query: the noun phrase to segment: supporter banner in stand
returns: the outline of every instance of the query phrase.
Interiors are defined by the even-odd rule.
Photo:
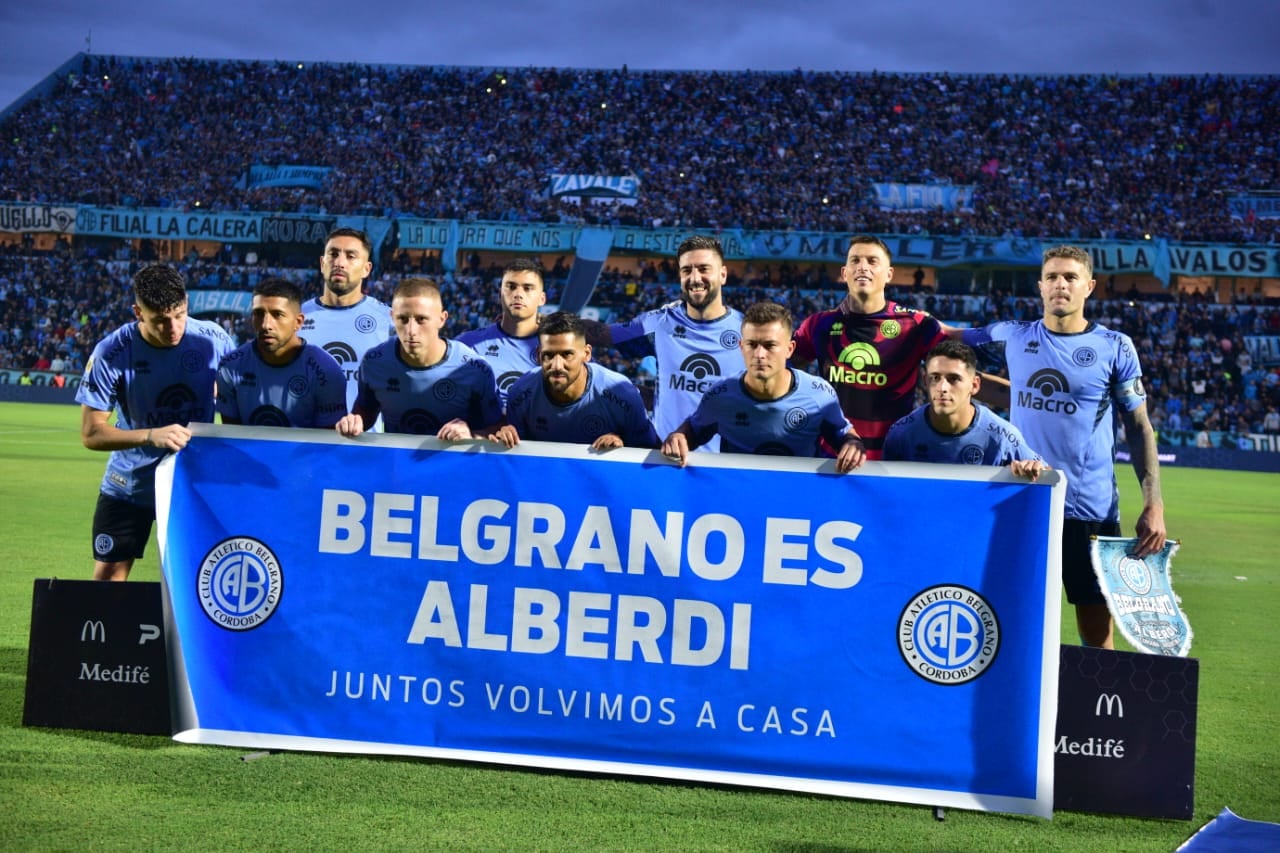
[[[968,237],[879,235],[889,245],[895,265],[1039,268],[1043,246],[1072,241],[1090,250],[1097,275],[1151,274],[1167,285],[1174,275],[1280,278],[1280,253],[1265,245],[1171,243],[1163,239],[1144,241],[1081,241]],[[212,213],[130,208],[49,207],[49,227],[37,230],[126,238],[193,239],[243,243],[264,243],[313,240],[328,217],[292,220],[277,215]],[[440,249],[445,270],[454,270],[455,256],[461,250],[494,250],[529,254],[573,251],[580,236],[580,226],[557,224],[396,218],[400,249]],[[760,231],[725,228],[714,233],[722,242],[727,260],[784,260],[843,263],[852,232]],[[612,249],[674,256],[680,242],[696,230],[672,228],[615,227]],[[393,220],[380,217],[339,217],[338,225],[358,222],[378,247],[390,232]],[[0,218],[7,214],[10,229],[44,214],[42,205],[22,206],[25,212],[4,214],[16,205],[0,203]]]
[[[252,308],[252,292],[247,290],[235,291],[190,289],[188,293],[188,313],[194,316],[215,313],[229,313],[248,315]]]
[[[0,204],[0,232],[13,233],[33,233],[52,232],[68,234],[75,234],[77,212],[75,207],[44,204]]]
[[[1022,266],[1039,266],[1041,259],[1041,243],[1033,239],[1001,239],[977,237],[914,237],[879,235],[888,245],[895,265],[916,264],[937,267],[999,265]],[[830,232],[743,232],[748,257],[760,259],[784,259],[844,263],[850,238],[859,232],[834,233]]]
[[[872,186],[876,194],[878,207],[882,210],[923,211],[943,210],[948,211],[971,211],[973,187],[961,185],[931,184],[887,182],[873,182]]]
[[[710,455],[682,469],[654,453],[624,448],[601,455],[578,446],[527,442],[511,452],[490,444],[368,434],[355,441],[322,431],[195,425],[191,445],[163,462],[157,479],[159,527],[173,638],[178,740],[256,748],[396,754],[746,785],[946,806],[1049,815],[1051,808],[1059,622],[1058,548],[1065,482],[1055,473],[1032,485],[996,468],[874,463],[852,476],[833,475],[830,461]]]
[[[562,196],[618,198],[635,199],[639,195],[640,179],[633,175],[607,175],[551,173],[548,182],[548,195],[553,198]]]
[[[336,226],[337,218],[330,216],[314,216],[278,214],[263,217],[261,227],[261,239],[264,244],[275,243],[287,244],[292,243],[302,243],[315,245],[321,252],[329,232]]]
[[[398,230],[397,246],[403,249],[444,249],[450,239],[450,232],[456,230],[456,220],[429,220],[409,218],[397,218],[396,223]]]
[[[242,175],[236,185],[243,189],[249,189],[275,187],[296,187],[312,189],[322,189],[333,168],[329,167],[302,165],[282,165],[254,164]]]
[[[200,213],[182,212],[164,209],[142,209],[82,207],[78,212],[76,228],[79,235],[183,240],[191,239],[227,242],[262,243],[262,214]]]
[[[550,198],[605,200],[634,205],[638,199],[641,182],[639,178],[633,175],[609,175],[552,173],[549,177],[547,191]]]
[[[1245,335],[1244,339],[1246,347],[1255,366],[1260,367],[1272,367],[1280,364],[1280,336]]]
[[[1280,193],[1275,194],[1261,195],[1246,194],[1229,197],[1227,201],[1228,211],[1233,219],[1247,219],[1250,215],[1258,219],[1271,219],[1280,218]]]

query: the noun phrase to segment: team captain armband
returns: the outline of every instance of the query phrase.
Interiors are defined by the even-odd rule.
[[[1146,393],[1140,377],[1136,377],[1118,385],[1115,392],[1115,399],[1125,412],[1132,412],[1146,401]]]

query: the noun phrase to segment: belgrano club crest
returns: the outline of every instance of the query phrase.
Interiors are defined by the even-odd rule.
[[[282,571],[277,557],[264,543],[249,537],[231,537],[220,542],[203,558],[197,578],[197,591],[202,607],[211,620],[227,630],[246,631],[258,627],[272,615],[279,603],[283,592]]]
[[[1000,645],[1000,628],[995,612],[982,596],[967,587],[955,585],[938,585],[919,592],[904,609],[899,617],[898,644],[904,661],[920,677],[938,684],[955,685],[974,680],[994,661]]]

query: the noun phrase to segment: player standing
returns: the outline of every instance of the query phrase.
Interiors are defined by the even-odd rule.
[[[539,309],[546,301],[543,276],[536,262],[526,258],[517,258],[505,266],[499,289],[501,313],[498,321],[483,329],[467,331],[457,336],[457,340],[469,346],[489,363],[495,375],[501,402],[505,411],[508,391],[513,383],[526,373],[539,367],[537,361]]]
[[[235,346],[233,339],[216,323],[189,318],[185,281],[178,271],[163,264],[142,268],[133,278],[135,321],[118,328],[97,344],[86,366],[76,399],[82,406],[81,438],[85,448],[110,452],[93,520],[94,580],[126,580],[136,559],[142,557],[155,519],[155,469],[164,454],[186,447],[192,435],[188,423],[213,421],[215,374],[218,364]]]
[[[727,278],[722,246],[715,237],[696,235],[685,239],[676,250],[682,300],[643,313],[625,324],[589,324],[589,341],[596,346],[612,346],[628,357],[656,356],[658,370],[653,409],[657,434],[666,435],[678,428],[696,407],[705,392],[719,377],[737,375],[744,367],[739,344],[742,314],[724,304],[722,290]],[[716,449],[720,440],[716,437],[706,447]]]
[[[851,238],[841,276],[849,293],[837,308],[816,313],[805,319],[795,334],[796,346],[792,364],[802,369],[816,359],[819,375],[835,388],[843,411],[865,443],[868,459],[880,459],[885,436],[894,422],[912,412],[921,363],[927,353],[945,337],[945,327],[928,313],[900,306],[886,299],[885,288],[893,273],[889,248],[879,237],[862,235]]]
[[[1008,321],[962,331],[963,342],[976,347],[993,341],[1003,343],[1011,384],[1011,420],[1052,466],[1065,471],[1068,481],[1062,551],[1062,573],[1068,599],[1075,607],[1080,636],[1084,645],[1113,648],[1111,616],[1093,573],[1088,541],[1091,535],[1120,536],[1118,490],[1114,467],[1113,404],[1125,424],[1133,466],[1142,491],[1143,509],[1136,522],[1139,558],[1160,551],[1166,538],[1156,440],[1148,415],[1139,361],[1131,338],[1085,319],[1085,302],[1096,286],[1089,252],[1076,246],[1058,246],[1044,251],[1039,287],[1044,309],[1042,320]]]
[[[321,295],[304,303],[302,307],[304,318],[302,333],[308,341],[321,347],[338,362],[345,375],[347,411],[352,409],[357,391],[356,373],[361,359],[370,348],[384,342],[394,334],[387,305],[363,293],[363,284],[372,271],[372,244],[365,232],[350,228],[337,228],[328,235],[320,261],[323,284]]]

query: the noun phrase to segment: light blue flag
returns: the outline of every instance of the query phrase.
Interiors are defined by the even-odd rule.
[[[1184,657],[1189,654],[1193,633],[1179,606],[1180,600],[1172,590],[1169,565],[1179,546],[1178,540],[1168,540],[1160,552],[1143,558],[1132,556],[1137,544],[1137,539],[1118,537],[1092,537],[1090,549],[1094,570],[1113,618],[1125,639],[1141,652]]]

